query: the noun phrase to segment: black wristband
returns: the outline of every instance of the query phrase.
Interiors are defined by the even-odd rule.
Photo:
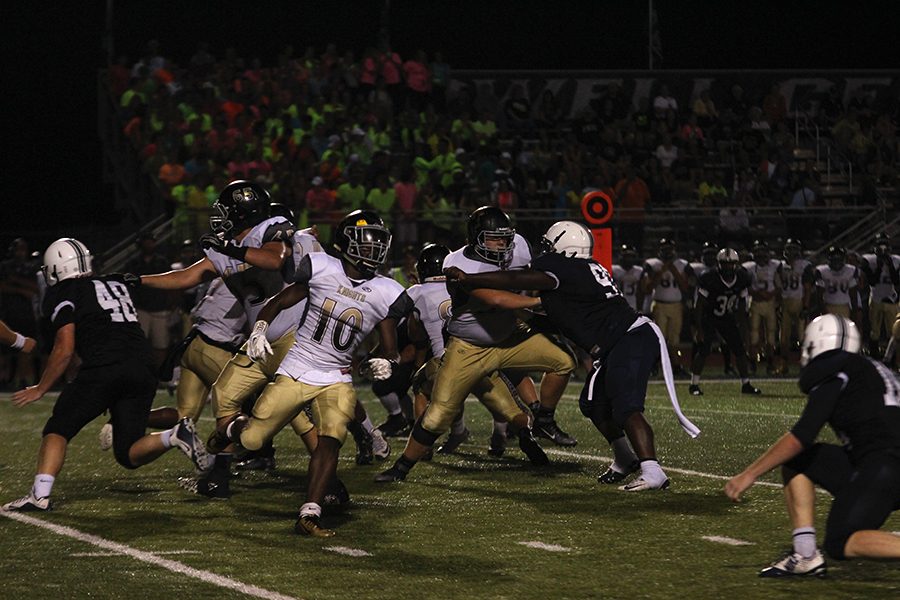
[[[227,243],[220,251],[227,256],[241,261],[246,262],[246,256],[248,249],[247,247],[237,246],[231,243]]]

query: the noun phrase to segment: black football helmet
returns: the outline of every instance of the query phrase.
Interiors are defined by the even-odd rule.
[[[668,238],[660,238],[658,245],[659,258],[666,260],[671,260],[675,258],[676,252],[676,245],[674,241]]]
[[[633,267],[638,261],[637,253],[634,247],[624,243],[619,249],[619,262],[621,267],[627,270]]]
[[[831,269],[836,271],[842,269],[846,262],[846,252],[843,247],[836,245],[830,245],[826,251],[827,261],[828,264]]]
[[[269,209],[269,216],[272,217],[280,216],[288,219],[291,223],[295,223],[296,216],[293,210],[283,203],[271,203]]]
[[[213,213],[209,219],[210,227],[213,233],[222,236],[229,237],[263,221],[269,217],[269,210],[271,201],[269,192],[261,185],[255,182],[246,180],[236,180],[228,184],[220,193],[212,207]]]
[[[470,213],[467,224],[467,242],[476,254],[486,261],[502,267],[506,266],[511,262],[514,245],[515,230],[511,225],[510,219],[501,209],[491,206],[483,206]],[[501,241],[506,243],[501,247],[493,248],[486,244],[490,241],[496,242]]]
[[[798,239],[792,238],[788,238],[785,243],[783,253],[785,260],[792,261],[798,259],[802,256],[802,244]]]
[[[341,259],[352,265],[366,277],[371,277],[386,263],[392,238],[391,234],[378,214],[370,210],[357,210],[347,214],[334,229],[332,247],[338,252]]]
[[[875,235],[873,242],[873,250],[876,256],[890,256],[892,248],[890,238],[886,232],[880,232]]]
[[[755,240],[751,248],[751,254],[754,261],[758,264],[762,264],[766,263],[770,260],[771,256],[770,250],[768,244],[763,240]]]
[[[711,268],[716,267],[716,258],[718,251],[716,244],[710,241],[707,241],[703,243],[701,250],[701,261],[706,267]]]
[[[415,267],[418,278],[420,282],[424,282],[430,279],[443,276],[443,261],[450,252],[449,248],[443,245],[433,244],[426,244],[420,251]]]

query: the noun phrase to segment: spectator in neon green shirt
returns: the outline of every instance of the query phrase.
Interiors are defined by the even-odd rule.
[[[383,173],[377,176],[376,181],[376,187],[372,188],[369,192],[366,199],[366,204],[373,209],[377,211],[384,221],[386,226],[390,228],[393,222],[393,212],[396,202],[396,197],[394,189],[390,185],[389,179],[387,174]]]
[[[349,180],[337,187],[336,193],[337,207],[342,213],[347,213],[362,208],[366,198],[366,192],[365,188],[362,184],[362,172],[360,167],[356,166],[349,167]]]

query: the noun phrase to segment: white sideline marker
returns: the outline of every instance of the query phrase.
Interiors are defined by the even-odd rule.
[[[701,539],[716,543],[720,543],[733,546],[741,546],[754,545],[754,543],[746,541],[728,537],[722,536],[701,536]]]
[[[297,600],[296,598],[245,583],[206,571],[194,568],[179,562],[161,557],[154,553],[143,551],[68,527],[54,524],[46,521],[15,512],[0,511],[0,516],[46,529],[54,533],[96,546],[114,553],[128,556],[137,560],[197,579],[210,584],[267,600]]]
[[[339,554],[347,556],[356,557],[361,557],[372,556],[372,554],[364,550],[352,548],[341,546],[328,546],[323,549]]]
[[[538,541],[520,541],[518,544],[532,548],[555,552],[568,552],[573,549],[564,546],[553,544],[548,544]]]

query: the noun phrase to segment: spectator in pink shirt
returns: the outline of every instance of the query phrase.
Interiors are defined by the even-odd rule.
[[[418,231],[416,199],[418,195],[417,187],[414,181],[414,170],[408,166],[403,169],[398,181],[394,185],[394,189],[396,201],[395,206],[397,217],[392,232],[397,243],[396,247],[402,247],[408,244],[416,244],[418,240]]]
[[[424,51],[419,50],[415,53],[415,57],[405,62],[403,66],[407,89],[408,104],[418,112],[421,112],[427,105],[430,97],[431,87],[431,73],[428,64],[427,57]]]
[[[403,64],[399,54],[393,52],[387,44],[385,44],[379,57],[380,69],[380,75],[393,102],[394,110],[399,108],[403,90],[401,75]]]
[[[312,187],[306,192],[306,204],[309,222],[315,224],[326,222],[330,216],[330,212],[334,210],[336,206],[336,201],[334,193],[325,186],[323,178],[318,175],[312,179]]]

